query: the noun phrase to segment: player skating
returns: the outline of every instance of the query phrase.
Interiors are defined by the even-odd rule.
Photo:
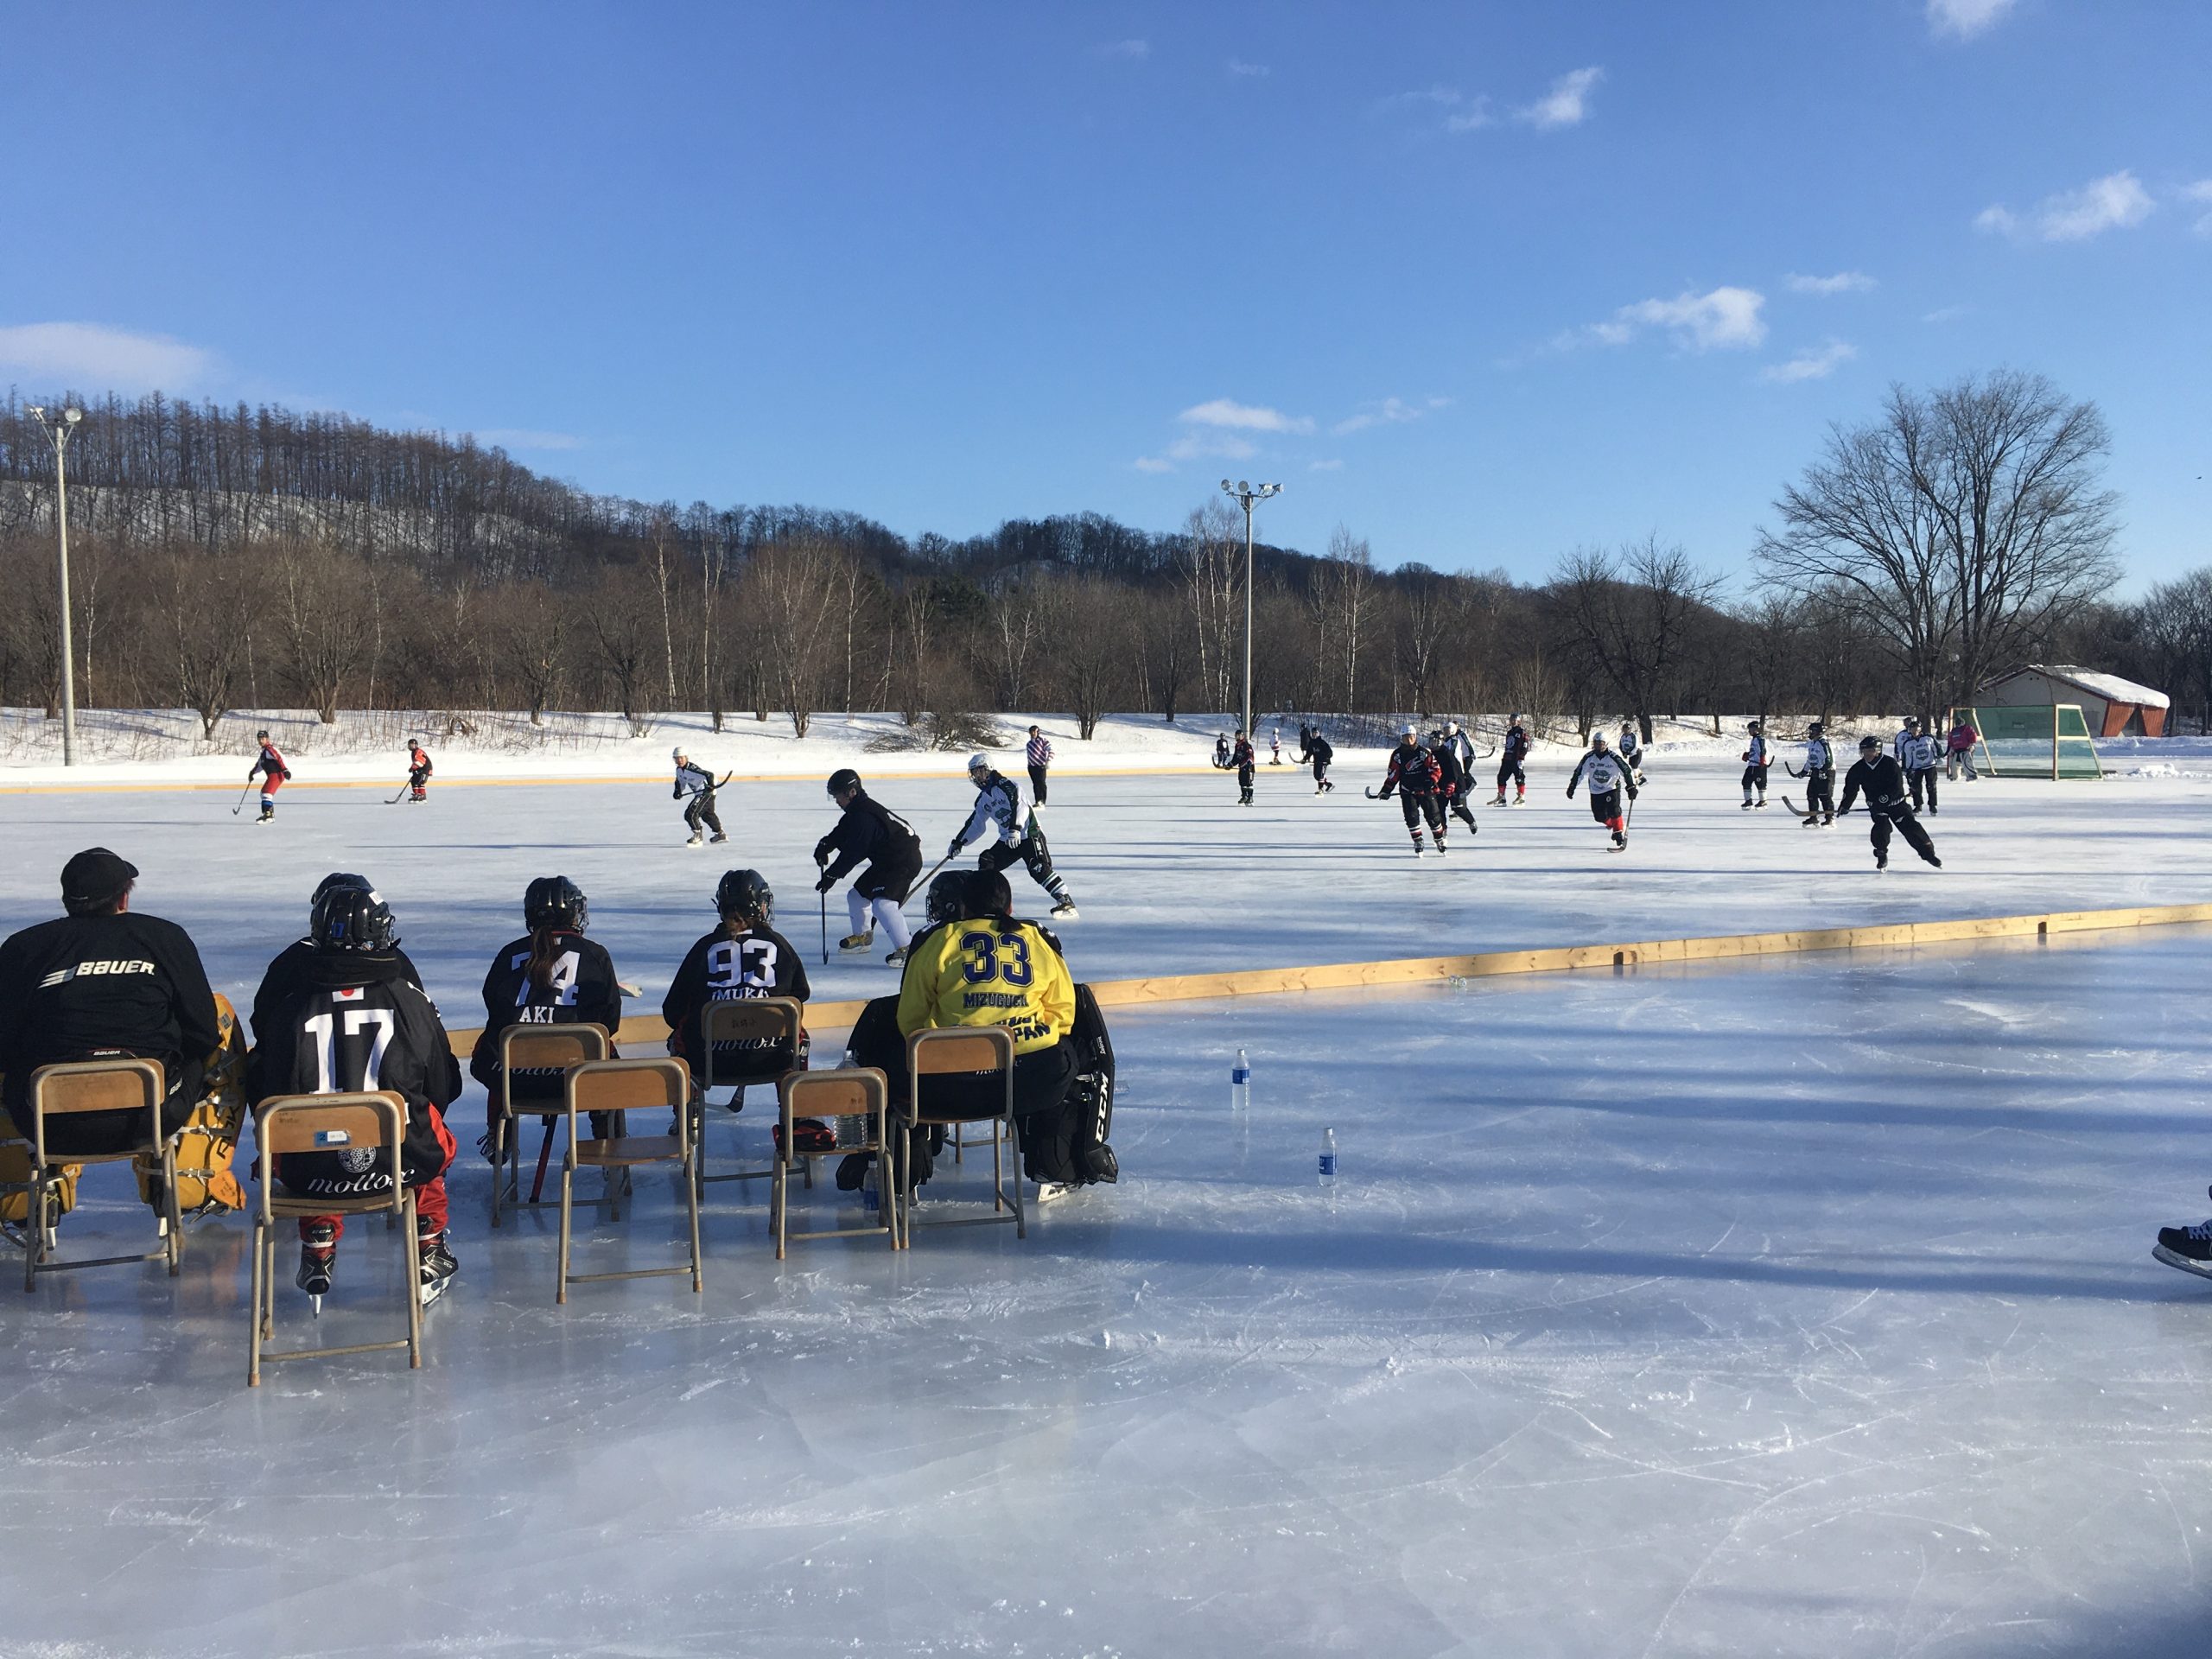
[[[1766,805],[1766,787],[1771,753],[1761,721],[1754,720],[1748,724],[1748,746],[1741,756],[1745,766],[1742,784],[1743,797],[1742,810],[1764,809]]]
[[[920,840],[907,823],[868,794],[857,772],[842,767],[830,776],[826,789],[842,813],[837,824],[814,847],[814,860],[822,869],[816,891],[826,893],[846,874],[863,865],[846,896],[851,930],[839,943],[846,952],[863,951],[872,947],[875,922],[880,921],[893,945],[886,961],[896,964],[906,960],[912,938],[901,909],[923,868]]]
[[[1905,775],[1915,811],[1924,806],[1929,816],[1937,815],[1938,774],[1942,758],[1943,744],[1932,732],[1922,732],[1916,719],[1907,721],[1908,734],[1900,740],[1898,758]]]
[[[1375,798],[1388,800],[1395,791],[1399,793],[1403,817],[1417,858],[1423,852],[1423,817],[1433,835],[1438,855],[1445,855],[1446,827],[1441,792],[1441,774],[1436,757],[1421,744],[1416,728],[1410,725],[1403,728],[1399,744],[1390,753],[1385,782]]]
[[[1317,728],[1301,726],[1300,762],[1311,764],[1317,795],[1332,791],[1334,785],[1326,775],[1333,759],[1333,748]]]
[[[1515,714],[1500,745],[1500,762],[1497,777],[1497,795],[1491,804],[1494,805],[1506,805],[1506,789],[1509,779],[1515,785],[1516,793],[1513,804],[1518,805],[1525,803],[1526,781],[1524,764],[1532,747],[1532,741],[1524,724],[1525,716]]]
[[[1806,779],[1808,807],[1802,818],[1806,826],[1833,825],[1834,815],[1833,748],[1825,737],[1821,721],[1809,722],[1805,741],[1804,768],[1795,774]]]
[[[702,844],[702,827],[712,831],[711,840],[717,844],[728,841],[716,810],[716,791],[719,786],[710,772],[691,762],[680,745],[671,752],[676,769],[672,798],[680,800],[689,798],[683,817],[690,833],[685,845],[695,848]],[[721,782],[728,782],[727,774]]]
[[[262,779],[257,823],[268,823],[274,819],[276,792],[292,776],[283,755],[274,744],[267,730],[257,731],[256,738],[260,747],[259,753],[248,774],[249,786],[257,775]]]
[[[1253,792],[1256,756],[1248,734],[1241,730],[1236,734],[1230,763],[1236,774],[1240,791],[1239,804],[1253,804]]]
[[[1871,734],[1860,740],[1860,759],[1847,772],[1839,813],[1847,813],[1860,793],[1865,792],[1870,820],[1870,836],[1878,870],[1886,868],[1892,831],[1903,836],[1924,861],[1936,868],[1942,868],[1928,832],[1918,822],[1909,799],[1902,770],[1893,756],[1882,753],[1880,741]]]
[[[426,785],[433,772],[433,765],[429,755],[421,746],[418,741],[410,739],[408,745],[407,777],[410,804],[424,802],[427,798]]]
[[[1471,785],[1474,762],[1478,757],[1471,734],[1463,729],[1456,721],[1448,721],[1442,731],[1435,735],[1431,749],[1440,756],[1448,749],[1458,764],[1464,782],[1462,793]]]
[[[1624,719],[1621,724],[1617,747],[1620,758],[1627,766],[1636,783],[1640,786],[1646,782],[1643,770],[1643,751],[1637,726],[1632,719]]]
[[[1430,749],[1440,772],[1440,796],[1447,812],[1465,824],[1470,834],[1478,833],[1478,826],[1465,798],[1472,783],[1459,753],[1466,736],[1453,725],[1432,734]]]
[[[1279,722],[1271,728],[1271,766],[1280,766],[1283,764],[1281,731]]]
[[[950,840],[947,858],[957,857],[964,847],[983,836],[990,839],[979,857],[978,868],[1001,874],[1018,860],[1055,901],[1052,915],[1063,920],[1078,920],[1077,908],[1064,881],[1053,868],[1046,840],[1033,812],[1023,813],[1018,787],[992,767],[987,757],[978,753],[968,763],[969,778],[978,791],[968,824]]]
[[[442,1113],[461,1094],[461,1075],[435,1008],[405,977],[391,912],[377,893],[357,887],[328,887],[313,909],[310,954],[302,965],[302,987],[272,1011],[267,1027],[257,1031],[247,1088],[255,1104],[280,1095],[379,1090],[397,1092],[407,1104],[407,1126],[401,1150],[401,1179],[415,1192],[422,1301],[427,1306],[442,1294],[459,1267],[447,1243],[448,1203],[444,1177],[455,1147]],[[333,1150],[285,1154],[276,1161],[276,1178],[289,1192],[302,1198],[357,1196],[390,1191],[389,1167],[373,1153]],[[296,1283],[319,1305],[332,1286],[342,1216],[304,1217],[298,1226],[303,1250]]]
[[[1632,802],[1639,793],[1632,772],[1620,756],[1614,753],[1602,730],[1592,733],[1590,749],[1579,761],[1567,787],[1567,798],[1573,799],[1578,785],[1586,783],[1590,790],[1589,804],[1593,818],[1611,831],[1613,848],[1618,851],[1627,846],[1626,822],[1622,805],[1623,792]]]

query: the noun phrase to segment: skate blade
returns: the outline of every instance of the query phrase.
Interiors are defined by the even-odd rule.
[[[2155,1259],[2166,1265],[2195,1275],[2212,1279],[2212,1262],[2198,1262],[2177,1254],[2163,1244],[2155,1245],[2152,1253]]]
[[[322,1295],[310,1294],[309,1299],[313,1318],[319,1320],[322,1307],[323,1299]]]
[[[448,1276],[423,1284],[420,1288],[419,1299],[422,1306],[427,1308],[434,1304],[441,1298],[450,1283],[452,1275]]]

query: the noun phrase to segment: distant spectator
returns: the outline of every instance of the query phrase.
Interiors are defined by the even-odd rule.
[[[1047,769],[1054,758],[1053,747],[1043,734],[1039,726],[1033,724],[1029,727],[1026,756],[1027,772],[1033,786],[1033,806],[1042,806],[1047,802]]]

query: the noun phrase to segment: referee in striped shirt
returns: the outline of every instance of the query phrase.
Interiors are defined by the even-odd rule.
[[[1047,801],[1047,769],[1054,755],[1052,746],[1043,734],[1039,726],[1033,724],[1029,727],[1026,756],[1027,773],[1032,784],[1033,805],[1043,806]]]

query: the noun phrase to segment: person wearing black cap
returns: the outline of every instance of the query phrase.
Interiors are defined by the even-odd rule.
[[[872,944],[875,922],[881,921],[893,947],[886,960],[893,964],[904,963],[912,937],[901,909],[923,868],[919,837],[905,820],[868,794],[858,774],[850,768],[838,768],[828,779],[826,790],[842,812],[837,825],[814,847],[814,860],[821,870],[815,889],[824,894],[849,872],[864,865],[846,895],[851,931],[839,941],[842,951],[865,951]]]
[[[1919,822],[1910,800],[1903,769],[1893,756],[1883,753],[1880,740],[1870,734],[1860,741],[1860,759],[1847,772],[1838,814],[1847,813],[1863,790],[1871,822],[1870,835],[1878,870],[1886,868],[1892,830],[1903,836],[1925,862],[1937,868],[1942,868],[1928,832]]]
[[[0,944],[0,1071],[5,1072],[5,1103],[19,1130],[30,1135],[29,1084],[33,1071],[46,1065],[112,1057],[144,1058],[162,1063],[168,1089],[162,1116],[166,1134],[182,1127],[199,1096],[202,1062],[223,1040],[214,998],[196,947],[181,926],[129,909],[137,868],[103,847],[73,855],[61,872],[64,917],[21,930]],[[48,1123],[48,1152],[89,1154],[124,1151],[143,1141],[144,1114],[131,1110],[67,1116]]]

